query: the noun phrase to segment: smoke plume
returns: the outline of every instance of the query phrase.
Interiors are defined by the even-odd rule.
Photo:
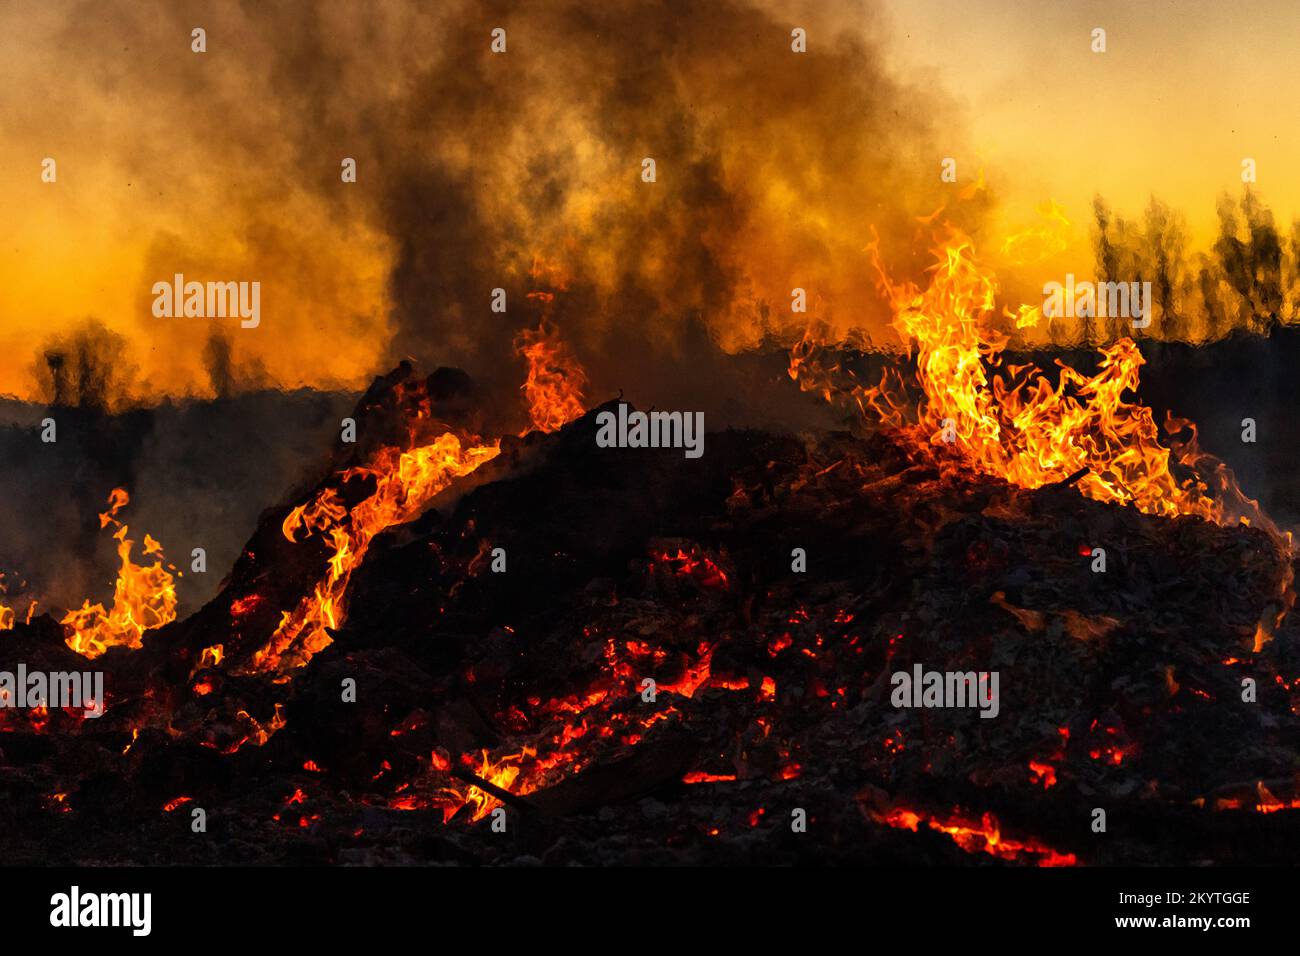
[[[892,260],[919,268],[926,263],[917,220],[943,206],[955,189],[939,180],[941,158],[961,154],[961,118],[939,93],[892,76],[881,57],[887,27],[869,3],[766,6],[739,0],[694,4],[641,0],[596,5],[575,0],[469,0],[457,3],[84,3],[71,8],[57,38],[81,72],[58,96],[69,108],[68,137],[89,136],[87,115],[167,131],[167,136],[112,136],[103,162],[140,185],[138,214],[153,223],[131,315],[101,317],[130,343],[151,387],[167,394],[219,391],[229,380],[203,374],[214,366],[206,320],[157,320],[149,313],[149,286],[170,277],[262,280],[264,324],[256,331],[230,330],[224,364],[244,362],[282,385],[361,387],[372,375],[408,355],[427,366],[460,365],[498,394],[514,396],[522,369],[510,343],[547,312],[587,365],[599,395],[623,389],[640,401],[709,401],[721,391],[710,358],[795,333],[810,320],[883,331],[887,317],[863,251],[877,229]],[[793,289],[806,290],[808,313],[791,312]],[[206,30],[207,53],[191,52],[190,33]],[[976,203],[944,212],[951,219],[978,216]],[[357,182],[342,182],[343,159],[356,160]],[[490,50],[495,28],[505,29],[505,53]],[[805,30],[807,53],[792,50],[794,29]],[[506,311],[489,308],[496,288],[506,290]],[[646,159],[655,161],[654,182],[642,180]],[[191,217],[175,219],[178,191]]]

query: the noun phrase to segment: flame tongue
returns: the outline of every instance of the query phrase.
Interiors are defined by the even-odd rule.
[[[984,357],[996,361],[1006,341],[985,329],[997,288],[993,274],[976,263],[970,243],[960,236],[945,249],[928,290],[920,292],[910,285],[893,286],[881,272],[881,285],[895,304],[897,329],[917,346],[918,379],[928,399],[921,421],[935,443],[948,440],[980,467],[1023,487],[1036,487],[1088,468],[1078,485],[1083,493],[1103,501],[1131,502],[1148,513],[1215,515],[1214,503],[1195,482],[1180,486],[1169,470],[1170,451],[1162,447],[1149,409],[1126,402],[1122,396],[1136,387],[1142,356],[1130,338],[1103,350],[1101,369],[1091,378],[1063,365],[1056,388],[1034,370],[1018,369],[989,381]]]
[[[80,609],[69,611],[61,621],[67,631],[66,643],[73,650],[89,658],[97,657],[113,646],[140,648],[144,630],[158,627],[175,620],[177,601],[173,576],[165,565],[161,545],[149,535],[145,534],[143,554],[155,558],[152,565],[136,564],[132,559],[134,541],[127,537],[129,527],[118,522],[114,516],[130,501],[127,492],[119,488],[112,491],[108,500],[109,510],[99,515],[101,527],[118,526],[115,535],[120,564],[111,610],[87,599]]]
[[[523,330],[515,339],[516,353],[524,357],[528,366],[527,379],[521,387],[529,406],[532,429],[551,433],[584,413],[583,392],[586,382],[585,372],[568,347],[559,337],[557,327],[544,320],[536,330]]]
[[[447,430],[430,443],[405,450],[390,446],[382,448],[369,464],[342,472],[341,480],[368,479],[376,483],[374,492],[349,509],[336,489],[330,487],[291,511],[282,524],[283,535],[293,543],[315,533],[328,540],[332,549],[326,574],[292,612],[286,612],[270,641],[253,655],[250,671],[282,674],[301,665],[333,641],[327,630],[342,625],[346,612],[346,595],[351,573],[363,561],[374,537],[390,526],[410,521],[440,492],[500,453],[499,441],[482,444],[472,437]],[[534,430],[552,432],[583,414],[582,390],[587,376],[551,322],[543,321],[535,331],[524,330],[516,339],[516,351],[528,361],[528,376],[523,388]]]
[[[346,615],[345,598],[351,573],[362,562],[374,537],[388,527],[414,519],[429,501],[453,482],[500,454],[499,443],[475,445],[448,430],[428,444],[404,451],[385,446],[367,466],[349,469],[341,475],[342,481],[365,477],[375,482],[375,492],[349,509],[345,508],[335,488],[324,489],[310,502],[292,510],[281,528],[289,541],[300,540],[299,535],[317,534],[327,539],[332,548],[326,573],[292,612],[286,612],[269,642],[254,654],[249,669],[255,672],[282,674],[309,661],[311,657],[333,641],[326,629],[340,627]]]

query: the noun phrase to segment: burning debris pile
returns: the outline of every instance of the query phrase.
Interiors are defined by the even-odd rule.
[[[600,449],[593,410],[557,429],[488,441],[476,438],[469,379],[445,368],[421,381],[405,366],[374,384],[354,413],[363,439],[318,486],[267,514],[217,598],[191,616],[109,642],[90,665],[69,646],[77,633],[44,613],[0,635],[0,670],[105,671],[106,713],[96,720],[74,710],[0,710],[1,848],[10,862],[373,863],[996,863],[1043,865],[1293,860],[1300,814],[1270,811],[1300,807],[1300,658],[1291,621],[1265,634],[1289,581],[1289,556],[1270,532],[1088,499],[1067,481],[1026,489],[972,470],[958,448],[919,443],[897,426],[801,437],[734,431],[708,434],[708,454],[684,467],[680,449]],[[995,673],[994,708],[897,706],[895,673]],[[565,399],[534,374],[540,403]],[[549,428],[573,415],[533,414]]]
[[[1300,796],[1300,685],[1290,541],[1175,421],[1163,440],[1147,408],[1131,400],[1142,356],[1125,340],[1106,350],[1093,377],[1062,366],[1054,383],[1030,366],[1004,366],[992,314],[997,286],[959,237],[942,250],[927,290],[879,278],[915,359],[915,379],[858,385],[842,344],[807,336],[792,349],[790,371],[801,387],[870,412],[845,431],[802,435],[735,430],[709,433],[703,458],[671,448],[608,448],[597,436],[614,403],[584,412],[584,374],[550,322],[516,338],[530,426],[498,438],[466,373],[444,368],[421,380],[407,363],[375,382],[352,413],[358,442],[341,445],[324,479],[265,514],[216,598],[188,617],[177,618],[173,569],[147,534],[141,565],[133,561],[125,490],[114,490],[100,524],[115,528],[121,567],[111,608],[88,602],[60,619],[5,609],[0,664],[15,672],[79,672],[88,659],[105,677],[84,707],[0,709],[4,852],[12,862],[616,863],[933,862],[1045,865],[1291,860]]]

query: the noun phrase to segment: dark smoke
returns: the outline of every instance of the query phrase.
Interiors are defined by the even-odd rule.
[[[642,404],[691,402],[719,413],[744,383],[728,378],[722,356],[797,334],[809,319],[884,330],[889,313],[877,295],[864,248],[876,227],[903,274],[928,264],[924,249],[913,248],[918,216],[931,214],[954,190],[939,180],[939,158],[962,153],[961,123],[938,93],[902,83],[884,68],[877,12],[867,2],[765,5],[739,0],[692,4],[667,0],[492,0],[446,4],[301,2],[227,4],[180,3],[87,3],[68,19],[67,42],[126,99],[141,99],[190,131],[186,146],[210,140],[247,172],[218,183],[267,265],[306,288],[329,282],[328,265],[266,240],[267,219],[289,190],[306,192],[325,216],[325,233],[362,222],[387,239],[389,324],[367,337],[382,347],[378,365],[356,369],[360,381],[409,356],[425,367],[463,366],[518,419],[522,366],[511,345],[520,329],[536,327],[544,309],[529,292],[555,293],[548,313],[588,368],[597,400],[623,389]],[[164,275],[205,264],[200,240],[162,235],[150,269]],[[135,169],[173,178],[175,161],[135,146],[126,158]],[[195,24],[207,29],[210,53],[194,57],[185,41]],[[814,315],[791,315],[791,289],[806,288]],[[208,347],[213,386],[230,387],[221,356]],[[968,228],[981,214],[979,201],[945,214]],[[357,159],[357,183],[339,183],[339,160]],[[808,53],[791,53],[791,28],[807,29]],[[656,159],[658,180],[646,185],[639,179],[644,156]],[[507,54],[489,52],[494,27],[507,29]],[[509,295],[505,314],[488,308],[495,287]],[[338,300],[324,332],[356,304]],[[320,347],[306,327],[298,341]]]

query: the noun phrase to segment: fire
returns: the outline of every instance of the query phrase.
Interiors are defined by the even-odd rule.
[[[484,780],[507,791],[519,776],[520,768],[516,761],[534,755],[529,747],[519,753],[508,755],[495,762],[490,761],[487,750],[482,751],[480,765],[477,769],[477,775]],[[471,820],[476,821],[485,817],[501,802],[478,787],[471,786],[465,796],[466,802],[473,806]],[[521,788],[521,792],[527,792],[529,788]]]
[[[0,600],[0,631],[13,630],[19,622],[20,614],[24,624],[30,624],[39,602],[35,599],[28,599],[25,613],[19,611],[17,605],[9,603],[5,598]],[[0,598],[10,594],[10,586],[6,581],[7,574],[0,570]],[[20,593],[27,588],[26,582],[18,581],[17,588]]]
[[[356,479],[374,481],[375,491],[350,509],[344,507],[336,490],[327,488],[309,503],[294,508],[281,526],[287,540],[296,541],[299,532],[327,537],[333,549],[325,575],[292,612],[286,612],[269,642],[253,655],[251,671],[281,674],[304,663],[333,641],[326,629],[341,626],[346,614],[346,593],[351,575],[364,559],[374,537],[388,527],[414,519],[431,499],[459,478],[500,454],[499,443],[476,444],[447,430],[430,443],[404,451],[391,445],[381,449],[368,465],[349,469],[340,476],[344,482]]]
[[[693,771],[688,773],[682,778],[682,782],[686,784],[693,784],[723,782],[728,782],[738,780],[736,774],[716,774],[700,771]]]
[[[127,536],[129,528],[114,517],[129,501],[128,492],[118,487],[109,494],[109,511],[99,514],[101,527],[117,526],[114,536],[121,564],[117,577],[112,607],[107,611],[101,603],[92,604],[88,598],[79,610],[71,610],[60,620],[66,630],[66,643],[73,650],[89,658],[97,657],[113,646],[140,648],[144,631],[175,621],[177,601],[173,574],[165,566],[161,545],[147,533],[144,538],[143,554],[155,558],[151,565],[135,564],[131,555],[135,542]]]
[[[1215,811],[1236,810],[1244,809],[1263,814],[1269,814],[1289,810],[1300,809],[1300,796],[1293,795],[1286,798],[1277,797],[1263,780],[1258,780],[1253,788],[1254,796],[1249,796],[1243,787],[1237,793],[1222,795],[1212,798],[1212,807]],[[1193,806],[1204,807],[1207,801],[1204,796],[1193,801]],[[1294,781],[1286,784],[1291,787],[1294,794]]]
[[[1258,813],[1271,813],[1289,809],[1300,808],[1300,798],[1295,798],[1285,801],[1275,796],[1261,780],[1257,782],[1256,787],[1258,798],[1255,808]]]
[[[463,808],[469,807],[469,819],[474,823],[485,817],[502,802],[479,786],[469,785],[467,789],[447,788],[440,790],[430,804],[442,810],[444,822],[450,821]],[[537,756],[534,748],[526,747],[518,752],[508,754],[494,761],[486,750],[481,751],[477,765],[468,754],[461,759],[478,778],[503,790],[509,790],[521,773],[520,760]],[[409,795],[398,798],[390,803],[393,808],[407,810],[423,808],[427,803],[417,796]],[[432,756],[431,767],[437,771],[444,772],[450,769],[450,760],[435,752]],[[530,792],[533,788],[524,783],[517,792],[522,794]]]
[[[537,730],[500,752],[481,751],[461,755],[459,762],[481,780],[521,798],[584,770],[599,754],[591,745],[603,740],[618,740],[626,747],[635,747],[657,722],[680,719],[680,712],[672,704],[649,714],[619,708],[611,710],[609,706],[640,692],[641,675],[646,664],[663,665],[668,655],[641,641],[607,639],[601,675],[586,693],[555,699],[529,698]],[[436,748],[429,757],[433,792],[413,793],[397,792],[386,801],[389,808],[406,810],[437,808],[447,822],[460,815],[472,822],[481,820],[500,804],[499,796],[469,782],[465,787],[447,779],[453,768],[453,758]],[[676,679],[659,681],[658,692],[690,698],[705,687],[742,693],[750,688],[748,679],[721,679],[711,674],[712,646],[700,642],[693,655],[683,656]],[[734,775],[720,775],[702,771],[685,774],[684,783],[712,783],[739,779]],[[793,779],[803,772],[798,763],[788,762],[779,770],[780,779]],[[765,678],[764,685],[776,691],[771,678]]]
[[[527,379],[521,387],[528,405],[533,431],[552,432],[584,414],[583,390],[587,383],[585,372],[568,347],[560,338],[556,327],[544,319],[535,330],[523,330],[515,338],[515,352],[526,359],[528,370]]]
[[[875,244],[870,247],[880,291],[892,305],[895,329],[916,353],[917,379],[925,398],[913,413],[900,382],[886,377],[878,386],[842,385],[844,370],[825,360],[824,341],[810,331],[791,351],[790,375],[806,390],[818,390],[829,398],[848,398],[886,423],[912,432],[921,445],[952,448],[981,470],[1028,489],[1073,477],[1080,492],[1099,501],[1131,504],[1146,513],[1166,516],[1194,515],[1229,525],[1241,520],[1276,531],[1254,502],[1242,495],[1227,467],[1196,448],[1194,426],[1172,418],[1166,425],[1171,434],[1191,428],[1191,440],[1164,446],[1150,409],[1124,398],[1136,390],[1144,357],[1129,337],[1101,349],[1100,369],[1088,376],[1060,362],[1055,386],[1034,365],[1003,365],[1007,336],[994,328],[997,276],[977,261],[971,240],[954,231],[938,249],[927,288],[892,280],[881,265]],[[1026,307],[1005,315],[1023,324],[1036,310]],[[1191,470],[1191,477],[1177,478],[1174,463]]]
[[[324,490],[312,500],[293,508],[282,524],[282,532],[291,543],[314,533],[328,539],[333,548],[326,574],[292,612],[285,612],[271,640],[252,657],[252,671],[280,673],[301,665],[333,641],[326,630],[340,626],[346,615],[346,593],[352,571],[361,564],[375,535],[393,525],[411,521],[440,492],[500,453],[500,442],[480,443],[477,439],[448,430],[429,443],[403,450],[390,445],[380,450],[368,465],[349,469],[341,474],[341,481],[373,480],[375,492],[349,509],[334,488]],[[536,330],[521,332],[516,341],[517,352],[526,358],[529,369],[524,389],[534,430],[551,432],[585,413],[581,395],[587,376],[553,326],[544,320]],[[236,601],[231,615],[244,614],[249,608]]]
[[[200,744],[228,755],[235,753],[246,743],[251,743],[256,747],[264,746],[271,737],[287,724],[284,714],[284,705],[278,702],[273,704],[273,712],[270,718],[264,722],[253,717],[245,710],[236,711],[235,718],[245,732],[236,740],[227,741],[224,746],[213,740],[201,740]]]

